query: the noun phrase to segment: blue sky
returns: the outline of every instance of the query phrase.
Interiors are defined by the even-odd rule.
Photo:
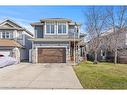
[[[19,24],[23,26],[33,33],[34,30],[33,29],[30,25],[30,23],[34,22],[38,22],[40,19],[47,18],[68,18],[74,20],[72,21],[80,22],[82,24],[81,31],[81,32],[85,32],[84,25],[85,19],[84,12],[88,10],[89,7],[90,9],[90,6],[46,6],[42,5],[44,6],[0,6],[0,20],[3,20],[8,18],[13,20]],[[106,6],[95,6],[100,8],[104,7],[108,7]],[[117,5],[116,7],[118,7]]]
[[[8,18],[13,20],[27,28],[29,30],[33,32],[33,30],[31,26],[30,27],[30,23],[39,21],[40,19],[45,18],[53,18],[55,17],[60,18],[58,17],[63,18],[68,18],[73,20],[74,21],[79,22],[83,24],[84,22],[84,18],[83,11],[84,11],[89,7],[83,6],[0,6],[0,20],[2,20]]]

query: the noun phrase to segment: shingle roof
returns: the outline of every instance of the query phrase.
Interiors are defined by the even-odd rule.
[[[35,22],[30,24],[31,26],[38,25],[43,25],[43,23],[39,22]]]
[[[8,39],[0,39],[0,46],[9,47],[23,47],[23,46],[16,42],[16,41]]]
[[[43,25],[46,20],[48,22],[53,21],[64,22],[68,22],[69,25],[75,25],[75,21],[74,23],[71,19],[63,18],[44,18],[46,19],[41,19],[40,22],[35,22],[31,23],[31,26],[39,25]],[[81,26],[81,23],[76,22],[77,25],[80,26]]]
[[[72,22],[72,20],[65,18],[46,18],[44,19],[39,20],[42,22],[45,21],[63,21]]]

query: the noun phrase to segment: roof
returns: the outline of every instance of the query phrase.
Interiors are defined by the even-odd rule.
[[[54,39],[46,38],[41,39],[43,38],[32,38],[34,39],[30,39],[28,40],[35,41],[40,41],[44,42],[49,41],[51,42],[56,41],[58,42],[61,41],[59,42],[64,41],[74,41],[74,39],[72,38],[65,39],[53,38]],[[80,41],[82,39],[75,39],[75,41]]]
[[[113,31],[111,28],[110,30],[106,31],[101,34],[101,36],[106,36],[114,32]]]
[[[72,22],[72,20],[65,18],[47,18],[39,20],[42,22],[47,21],[63,21]]]
[[[41,19],[40,22],[37,22],[31,23],[31,26],[39,25],[43,25],[43,22],[47,21],[51,22],[49,21],[54,21],[67,22],[70,24],[68,25],[75,25],[75,21],[74,23],[72,20],[65,18],[44,18],[46,19]],[[81,23],[76,23],[78,26],[81,26]]]
[[[38,25],[43,25],[43,23],[39,22],[35,22],[30,24],[31,26]]]
[[[22,30],[26,31],[29,35],[33,36],[33,34],[25,28],[21,26],[14,21],[9,19],[6,19],[0,23],[0,29],[9,29],[16,30],[14,29],[18,30]],[[4,27],[3,24],[6,23],[10,24],[11,27]],[[15,27],[14,28],[14,26],[15,26]]]
[[[19,28],[7,27],[0,26],[0,30],[1,29],[5,30],[3,29],[14,30],[25,30],[21,28]]]
[[[9,22],[15,25],[16,27],[21,28],[23,28],[21,26],[14,21],[9,19],[4,19],[6,20],[3,20],[0,24],[1,25],[5,23],[5,22]]]
[[[41,19],[40,22],[34,22],[29,25],[33,26],[37,25],[38,26],[44,25],[44,22],[47,21],[48,22],[53,21],[64,22],[68,22],[69,25],[75,25],[75,21],[74,23],[72,20],[65,18],[44,18],[46,19]],[[81,23],[76,22],[77,26],[81,26]]]
[[[6,39],[0,39],[0,46],[9,47],[22,47],[22,45],[21,45],[14,40]]]
[[[75,25],[75,23],[75,22],[71,22],[71,23],[68,24],[70,25]],[[81,23],[77,23],[77,21],[76,24],[79,26],[81,26]]]

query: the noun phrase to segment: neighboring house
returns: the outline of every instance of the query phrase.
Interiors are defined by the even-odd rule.
[[[127,30],[125,29],[124,29],[120,31],[117,32],[119,33],[114,34],[113,30],[111,29],[101,34],[101,38],[99,39],[101,39],[100,48],[98,51],[98,60],[101,61],[114,61],[114,53],[113,51],[115,47],[116,46],[118,47],[117,51],[118,49],[118,62],[121,63],[127,63]],[[92,46],[91,48],[92,44],[91,46],[92,42],[91,44],[89,40],[88,47],[89,51],[89,55],[93,55],[91,54],[90,54],[92,50]],[[116,39],[115,41],[115,37],[117,37],[117,42],[115,46]]]
[[[80,33],[80,28],[81,24],[80,23],[76,23],[69,19],[59,18],[46,18],[48,19],[43,19],[39,21],[41,22],[36,22],[31,24],[34,28],[35,38],[31,39],[32,43],[32,50],[31,57],[33,58],[30,58],[33,63],[67,63],[75,61],[78,62],[82,60],[83,60],[84,54],[84,39],[85,35],[82,33]]]
[[[29,49],[33,48],[32,47],[32,42],[27,39],[33,38],[31,37],[34,35],[27,30],[13,21],[8,19],[4,20],[4,21],[0,23],[0,54],[4,55],[5,56],[10,56],[14,57],[20,61],[24,60],[28,60],[29,58]]]

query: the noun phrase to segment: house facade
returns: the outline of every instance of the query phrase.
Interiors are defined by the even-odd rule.
[[[103,33],[102,32],[100,39],[101,39],[99,48],[100,48],[98,51],[98,60],[101,61],[112,61],[113,63],[114,59],[114,50],[116,46],[117,48],[118,53],[117,51],[118,58],[117,58],[119,63],[127,63],[127,30],[125,29],[118,31],[116,32],[118,33],[114,33],[112,29],[111,29],[107,31]],[[92,46],[91,48],[92,44],[91,46],[92,42],[91,44],[89,40],[88,47],[88,52],[89,52],[88,54],[92,55],[90,51],[92,51]],[[95,56],[90,56],[93,57]]]
[[[81,24],[79,23],[74,23],[72,20],[63,18],[46,18],[48,19],[43,19],[38,22],[32,23],[31,24],[34,28],[35,38],[31,39],[32,43],[31,56],[30,61],[33,63],[66,63],[73,62],[73,61],[77,62],[83,59],[83,55],[84,51],[83,46],[84,48],[84,43],[83,45],[85,35],[81,33],[80,34],[80,30]]]
[[[15,57],[16,59],[20,61],[27,60],[29,59],[29,49],[33,48],[32,47],[32,42],[27,39],[29,39],[33,37],[33,34],[32,34],[27,30],[13,21],[8,19],[4,20],[4,21],[0,23],[0,55],[9,56]]]

